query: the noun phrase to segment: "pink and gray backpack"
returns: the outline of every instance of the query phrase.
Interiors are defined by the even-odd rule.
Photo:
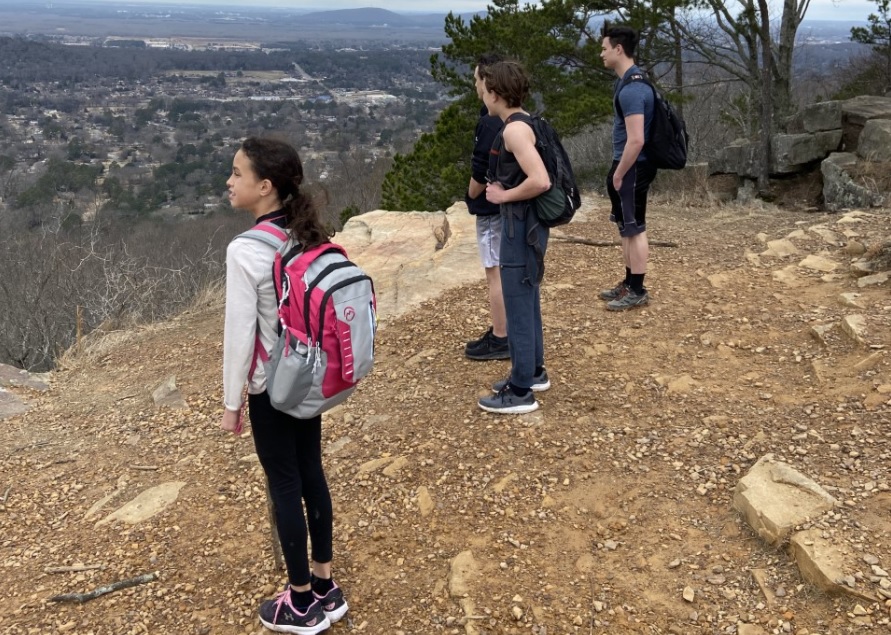
[[[307,250],[293,241],[285,230],[270,222],[263,222],[240,235],[267,243],[276,249],[273,267],[273,278],[278,304],[279,336],[271,351],[265,351],[257,337],[252,373],[259,357],[263,364],[267,379],[267,391],[274,408],[298,418],[311,418],[343,402],[352,394],[358,382],[372,370],[376,329],[376,301],[372,279],[350,260],[342,247],[333,243],[325,243]]]

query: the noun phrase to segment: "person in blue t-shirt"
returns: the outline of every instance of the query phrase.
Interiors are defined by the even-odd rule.
[[[646,210],[649,187],[656,175],[656,168],[647,159],[644,149],[645,142],[653,117],[655,99],[652,89],[643,81],[623,82],[628,78],[643,71],[635,64],[634,55],[640,37],[635,30],[626,26],[612,26],[604,24],[601,57],[605,67],[614,71],[618,77],[614,97],[613,162],[607,177],[607,189],[611,202],[610,221],[617,223],[621,241],[626,277],[614,287],[600,292],[600,298],[608,301],[607,309],[619,311],[649,304],[649,295],[644,285],[648,256],[648,241],[646,231]]]

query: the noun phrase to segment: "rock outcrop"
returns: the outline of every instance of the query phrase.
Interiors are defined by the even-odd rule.
[[[479,258],[476,242],[475,217],[469,214],[464,203],[460,201],[444,212],[399,212],[375,211],[351,218],[335,239],[346,248],[351,258],[374,279],[378,305],[378,315],[383,321],[395,317],[448,289],[481,280],[484,274]]]
[[[884,205],[888,194],[874,180],[860,177],[865,165],[891,163],[891,97],[861,96],[850,100],[821,102],[805,107],[787,121],[787,133],[775,135],[772,141],[772,154],[769,172],[772,177],[780,177],[813,171],[819,165],[823,181],[823,198],[825,207],[831,211]],[[742,139],[734,142],[722,150],[709,166],[709,174],[731,174],[739,177],[738,196],[742,196],[746,183],[758,177],[761,171],[761,142]]]

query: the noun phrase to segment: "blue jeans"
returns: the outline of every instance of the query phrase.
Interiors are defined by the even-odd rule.
[[[510,381],[517,387],[529,389],[532,385],[536,367],[544,365],[543,339],[540,296],[540,278],[543,273],[543,261],[550,230],[540,224],[526,201],[502,206],[503,223],[500,258],[500,272],[507,319],[508,342],[512,366]],[[535,243],[541,254],[536,254]]]

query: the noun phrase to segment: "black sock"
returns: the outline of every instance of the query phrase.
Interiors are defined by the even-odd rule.
[[[521,388],[517,386],[511,382],[510,384],[512,392],[518,396],[521,397],[525,396],[530,390],[529,388]]]
[[[626,267],[625,270],[625,281],[624,279],[625,284],[630,284],[632,275],[631,270],[630,268]]]
[[[536,366],[535,371],[535,377],[539,376],[545,371],[545,367],[543,366]]]
[[[291,588],[290,591],[290,595],[291,601],[295,608],[299,610],[302,613],[315,601],[311,590],[298,592]]]
[[[317,595],[324,596],[333,588],[334,584],[332,578],[321,578],[311,575],[311,579],[312,589]]]
[[[492,338],[495,342],[500,344],[505,343],[507,343],[508,338],[505,336],[506,337],[501,337],[494,335],[494,331],[493,330]]]
[[[645,274],[630,274],[629,287],[637,294],[642,294],[644,290],[644,283],[643,283]]]

